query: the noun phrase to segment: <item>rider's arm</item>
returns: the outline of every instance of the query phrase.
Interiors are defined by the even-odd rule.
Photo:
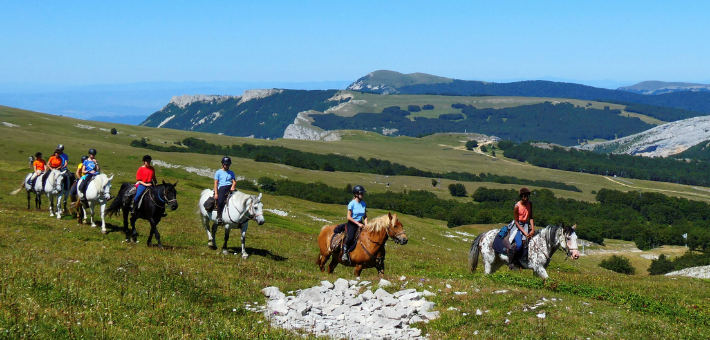
[[[97,160],[95,158],[94,161],[95,164],[94,173],[98,173],[100,170],[100,168]]]
[[[363,218],[364,225],[363,226],[368,224],[368,218],[366,212]]]
[[[236,184],[236,180],[233,178],[231,182],[232,182],[231,186],[230,191],[235,191]]]
[[[217,199],[218,197],[218,181],[216,178],[214,181],[214,198]]]
[[[529,234],[529,235],[533,235],[535,231],[534,223],[532,218],[531,217],[530,222],[531,230]]]
[[[86,170],[86,166],[84,165],[82,165],[81,170],[81,174],[84,175],[88,173]]]

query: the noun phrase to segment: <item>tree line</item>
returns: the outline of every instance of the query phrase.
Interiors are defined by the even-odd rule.
[[[682,184],[706,186],[710,185],[710,163],[698,159],[686,160],[681,160],[674,158],[656,158],[644,157],[621,154],[602,154],[590,151],[564,148],[554,146],[550,149],[537,148],[528,143],[516,144],[509,141],[502,141],[498,144],[500,149],[504,149],[504,156],[545,168],[638,179]]]
[[[372,158],[366,159],[362,157],[354,158],[332,154],[320,154],[296,150],[278,146],[264,146],[245,143],[241,145],[224,146],[210,143],[200,139],[189,137],[174,145],[164,146],[151,144],[145,139],[131,141],[131,146],[149,149],[164,152],[183,152],[230,156],[253,159],[258,162],[278,163],[300,168],[314,170],[369,173],[383,175],[393,175],[435,178],[442,178],[459,181],[480,182],[490,182],[508,184],[518,184],[581,192],[576,186],[554,181],[542,180],[530,180],[521,178],[482,173],[478,175],[466,172],[452,172],[440,173],[422,170],[381,159]]]

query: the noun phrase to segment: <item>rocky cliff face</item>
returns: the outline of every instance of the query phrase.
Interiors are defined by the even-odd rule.
[[[662,125],[643,132],[615,140],[601,143],[584,145],[576,148],[587,150],[654,157],[664,157],[680,153],[697,144],[710,139],[710,116],[701,116]]]

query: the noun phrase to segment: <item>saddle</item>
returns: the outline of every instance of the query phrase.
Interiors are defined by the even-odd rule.
[[[331,240],[330,245],[330,249],[331,253],[335,253],[339,252],[344,248],[347,235],[346,231],[347,223],[345,223],[337,226],[334,230],[334,234]],[[362,228],[358,228],[355,237],[353,241],[354,243],[358,241]]]

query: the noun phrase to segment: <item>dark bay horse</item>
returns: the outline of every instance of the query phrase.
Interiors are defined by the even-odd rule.
[[[384,276],[385,264],[384,266],[385,254],[385,242],[391,237],[395,243],[405,245],[408,241],[402,223],[397,219],[397,215],[390,214],[383,215],[372,220],[365,226],[356,242],[355,250],[350,253],[351,262],[345,262],[341,260],[342,250],[335,252],[331,252],[330,245],[336,225],[324,226],[321,231],[318,238],[318,242],[320,249],[320,253],[316,262],[321,271],[325,271],[325,265],[333,254],[334,257],[328,266],[328,273],[332,273],[337,265],[341,263],[346,266],[355,267],[354,272],[355,276],[359,277],[363,268],[376,268],[380,276]]]
[[[117,215],[119,211],[123,211],[123,219],[124,229],[126,236],[126,242],[137,242],[137,234],[135,226],[135,222],[139,218],[147,220],[150,224],[151,228],[147,243],[148,247],[152,245],[152,237],[155,236],[158,243],[158,247],[162,248],[161,238],[156,226],[164,215],[167,205],[173,211],[178,208],[176,185],[177,181],[174,185],[164,181],[160,185],[148,187],[140,205],[136,210],[137,214],[130,217],[130,223],[133,231],[129,233],[128,224],[128,219],[131,209],[132,196],[128,199],[124,199],[125,195],[134,185],[133,183],[123,183],[116,198],[107,210],[108,216]]]

